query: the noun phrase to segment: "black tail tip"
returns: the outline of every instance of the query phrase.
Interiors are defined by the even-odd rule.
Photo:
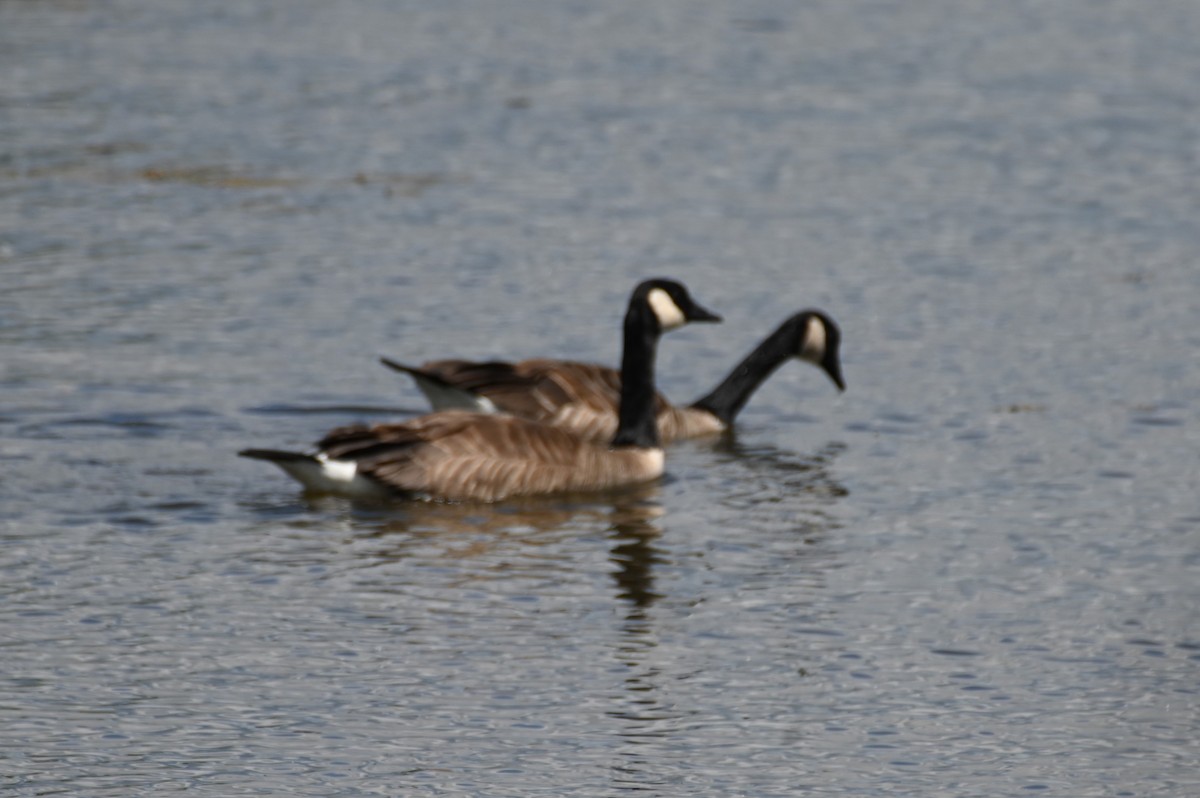
[[[258,449],[252,448],[241,450],[237,453],[239,457],[275,462],[282,461],[289,461],[312,460],[312,455],[296,452],[266,449]]]
[[[412,373],[414,369],[404,364],[384,356],[379,356],[379,362],[390,369],[404,373]]]

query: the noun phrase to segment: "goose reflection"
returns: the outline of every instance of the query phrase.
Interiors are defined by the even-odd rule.
[[[610,560],[619,567],[613,574],[617,598],[627,603],[612,656],[627,670],[606,714],[620,724],[615,731],[625,741],[610,766],[614,789],[655,791],[663,785],[663,769],[687,736],[703,733],[706,709],[681,700],[689,691],[678,686],[722,662],[705,663],[711,645],[692,647],[687,639],[678,639],[679,617],[670,618],[673,635],[665,639],[657,627],[670,616],[706,614],[706,607],[724,603],[713,591],[765,590],[789,603],[785,612],[794,613],[797,604],[810,604],[812,594],[823,589],[828,571],[837,566],[837,551],[823,544],[837,524],[832,508],[850,492],[835,477],[834,462],[845,446],[835,442],[809,453],[798,453],[770,444],[740,438],[735,430],[718,438],[682,444],[708,456],[698,477],[706,483],[691,489],[712,497],[700,519],[685,512],[654,519],[635,516],[613,525]],[[680,596],[678,589],[656,586],[655,575],[664,568],[706,567],[711,562],[706,551],[679,551],[679,541],[688,539],[674,528],[691,520],[734,533],[762,555],[727,560],[745,569],[724,568],[721,577],[686,580],[704,592]]]
[[[627,670],[619,700],[620,706],[607,712],[608,716],[627,723],[620,733],[623,739],[629,741],[645,735],[658,736],[653,724],[675,718],[657,694],[660,671],[652,662],[654,650],[658,644],[650,606],[664,596],[655,590],[654,568],[668,561],[667,552],[654,543],[663,532],[652,522],[664,514],[659,505],[640,504],[614,514],[610,537],[612,543],[609,559],[616,567],[612,574],[617,600],[627,603],[616,644],[616,657]],[[617,768],[624,774],[616,778],[621,782],[636,782],[641,762],[636,757]]]
[[[571,568],[572,546],[562,544],[605,528],[633,528],[662,513],[658,500],[660,485],[653,483],[616,491],[507,501],[499,504],[410,503],[375,507],[327,497],[315,497],[309,501],[326,506],[333,502],[350,515],[350,536],[365,569],[416,559],[423,561],[479,559],[482,567],[465,570],[477,580],[498,572],[536,571],[551,575],[559,568]],[[520,557],[501,557],[502,551],[519,547]]]
[[[839,442],[830,442],[810,453],[800,453],[760,441],[748,442],[738,435],[737,430],[732,430],[708,443],[720,464],[739,464],[755,478],[753,485],[766,481],[777,489],[781,487],[809,498],[833,501],[843,498],[850,493],[831,473],[831,468],[837,457],[847,447]]]
[[[617,587],[616,598],[632,604],[626,619],[644,619],[646,608],[662,596],[654,591],[654,565],[664,562],[665,552],[653,544],[662,532],[651,521],[662,516],[664,511],[658,503],[643,501],[614,507],[610,539],[613,543],[609,559],[617,568],[612,575]]]

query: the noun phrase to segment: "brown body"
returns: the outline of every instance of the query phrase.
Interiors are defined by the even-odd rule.
[[[344,427],[331,431],[317,446],[331,460],[351,460],[357,464],[358,474],[399,493],[418,497],[491,502],[511,497],[606,489],[652,480],[663,474],[663,450],[636,447],[614,448],[581,439],[564,430],[510,416],[481,414],[464,411],[441,411],[401,424]]]
[[[598,442],[611,440],[617,430],[621,380],[620,373],[615,369],[596,364],[548,359],[531,359],[513,363],[443,360],[424,363],[418,372],[489,401],[497,411],[563,429],[586,440]],[[720,432],[726,426],[712,414],[697,408],[673,406],[660,392],[655,394],[655,411],[659,440],[663,443]]]
[[[617,369],[574,361],[538,358],[515,362],[497,361],[439,360],[412,367],[384,358],[385,365],[411,375],[436,410],[453,407],[504,413],[559,427],[592,441],[610,441],[617,430],[622,379]],[[840,330],[832,319],[820,311],[804,310],[788,318],[740,362],[714,390],[688,407],[673,405],[660,393],[653,394],[653,414],[660,443],[718,433],[727,429],[760,384],[783,363],[792,358],[811,363],[826,372],[840,390],[844,389],[839,357]]]

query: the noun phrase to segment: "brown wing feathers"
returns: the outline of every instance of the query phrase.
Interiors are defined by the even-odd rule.
[[[616,417],[620,401],[620,374],[616,369],[594,364],[548,359],[530,359],[514,363],[498,361],[476,362],[461,360],[441,360],[424,363],[418,371],[452,387],[485,397],[501,412],[561,427],[589,440],[606,442],[612,439],[617,427]],[[665,397],[656,393],[656,412],[661,415],[671,407]]]
[[[446,410],[402,424],[344,426],[329,433],[317,446],[330,458],[355,461],[361,473],[406,494],[490,501],[509,496],[604,488],[657,476],[641,464],[636,452],[618,452],[582,440],[565,431],[517,418]]]

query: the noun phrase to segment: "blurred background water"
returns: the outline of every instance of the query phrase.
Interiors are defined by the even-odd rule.
[[[13,795],[622,795],[1192,796],[1200,793],[1200,508],[1197,504],[1200,314],[1200,6],[1182,0],[728,3],[399,2],[0,1],[0,786]],[[233,456],[240,446],[303,446],[336,424],[418,413],[420,395],[374,360],[552,355],[615,363],[623,303],[636,280],[661,273],[680,278],[727,323],[671,334],[659,352],[660,386],[677,401],[699,396],[779,321],[802,307],[821,307],[842,323],[846,394],[808,366],[787,365],[754,397],[733,437],[674,445],[663,482],[616,496],[478,506],[365,507],[304,497],[277,471]]]

